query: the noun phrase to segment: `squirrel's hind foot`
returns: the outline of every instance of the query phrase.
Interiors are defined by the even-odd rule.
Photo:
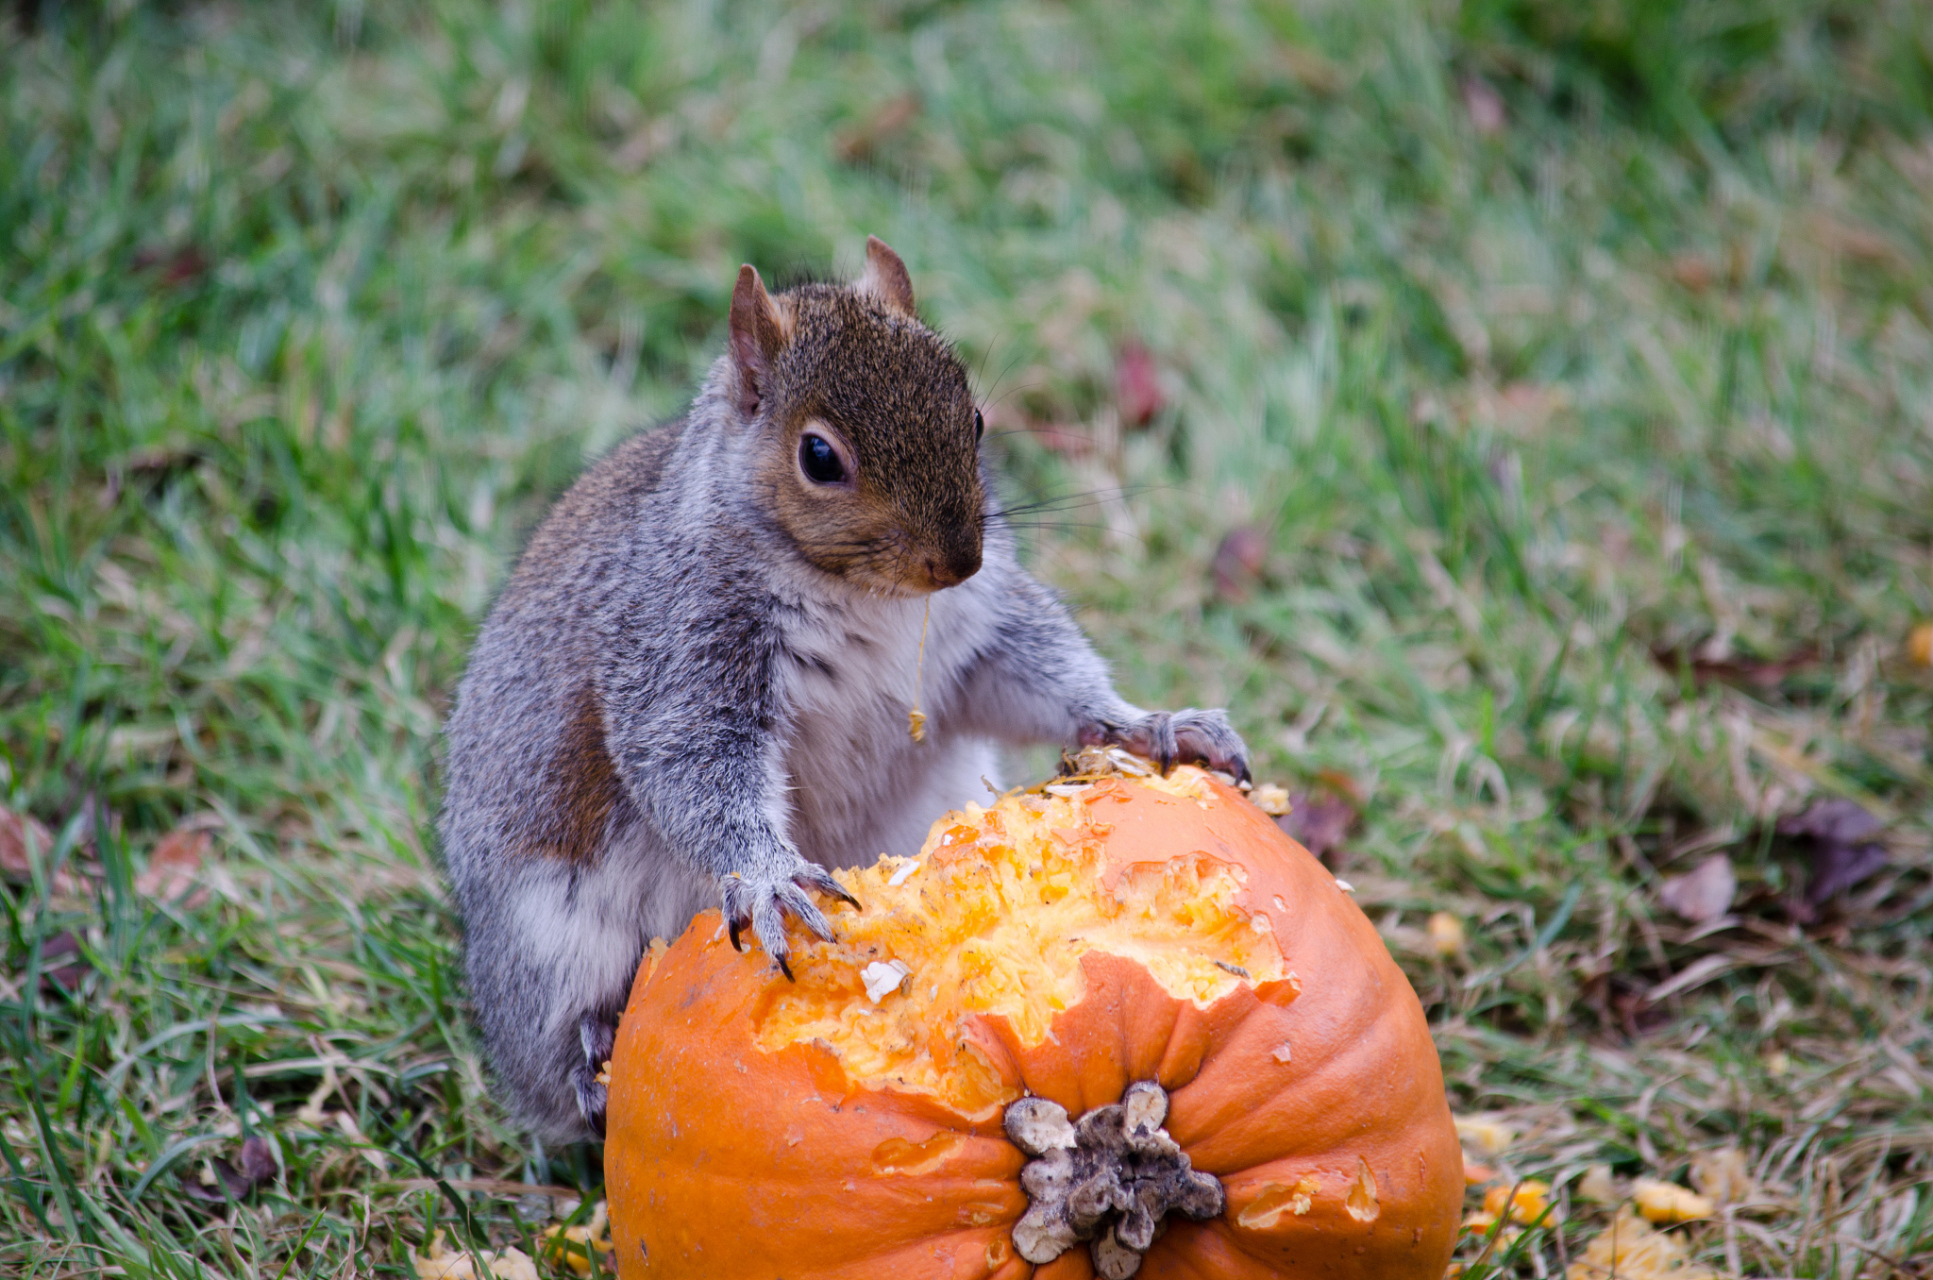
[[[585,1061],[572,1069],[570,1077],[580,1112],[588,1128],[601,1140],[605,1137],[608,1088],[608,1070],[615,1041],[616,1026],[598,1013],[585,1013],[580,1020],[579,1028]]]

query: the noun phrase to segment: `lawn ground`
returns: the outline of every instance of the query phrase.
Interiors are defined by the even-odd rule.
[[[718,343],[736,265],[851,272],[868,231],[903,253],[929,315],[971,359],[1040,572],[1066,593],[1137,702],[1226,705],[1410,973],[1434,1027],[1473,1159],[1555,1186],[1553,1217],[1485,1255],[1471,1274],[1560,1275],[1613,1212],[1584,1193],[1707,1171],[1735,1150],[1750,1188],[1676,1237],[1719,1275],[1844,1278],[1933,1275],[1933,670],[1912,649],[1933,608],[1933,10],[1909,0],[1258,3],[619,3],[42,4],[0,8],[0,905],[0,1276],[402,1276],[432,1229],[524,1242],[598,1176],[586,1152],[537,1153],[488,1101],[456,971],[457,931],[434,864],[439,724],[475,624],[525,530],[586,459],[679,406]]]

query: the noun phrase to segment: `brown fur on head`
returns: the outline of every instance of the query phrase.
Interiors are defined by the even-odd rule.
[[[742,266],[732,300],[730,335],[740,411],[761,435],[757,480],[778,523],[810,564],[863,586],[896,594],[919,594],[955,585],[979,570],[986,502],[978,449],[981,427],[962,364],[943,340],[918,321],[907,269],[891,249],[869,236],[866,271],[853,286],[806,284],[772,297],[751,265]]]

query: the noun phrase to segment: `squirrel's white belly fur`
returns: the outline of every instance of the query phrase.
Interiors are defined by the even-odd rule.
[[[932,820],[997,786],[997,748],[991,740],[955,731],[948,713],[956,705],[962,674],[992,637],[990,593],[998,589],[1002,566],[990,564],[970,582],[923,599],[860,595],[802,601],[785,638],[795,657],[782,678],[793,721],[786,751],[790,836],[804,855],[831,868],[869,864],[884,852],[907,857],[916,852]],[[909,713],[917,703],[928,719],[923,742],[911,737]]]

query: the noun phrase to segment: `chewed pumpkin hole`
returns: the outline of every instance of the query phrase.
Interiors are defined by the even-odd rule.
[[[888,858],[868,869],[835,873],[865,909],[835,915],[836,941],[800,944],[790,963],[797,981],[769,991],[757,1016],[757,1045],[767,1052],[814,1041],[832,1051],[853,1083],[928,1093],[971,1113],[1019,1096],[963,1036],[972,1015],[1001,1015],[1026,1047],[1050,1038],[1054,1016],[1079,1003],[1086,992],[1080,958],[1097,951],[1142,964],[1168,994],[1204,1008],[1236,989],[1288,977],[1267,917],[1240,908],[1244,871],[1203,853],[1119,868],[1105,876],[1110,812],[1126,795],[1113,780],[1005,797],[989,809],[971,804],[929,835],[916,860]],[[1184,804],[1209,794],[1200,771],[1185,768],[1138,783]]]
[[[912,1176],[932,1172],[958,1153],[965,1140],[964,1135],[946,1130],[918,1144],[896,1137],[885,1140],[873,1151],[873,1165],[882,1173]]]
[[[1303,1177],[1292,1183],[1265,1182],[1256,1197],[1237,1213],[1237,1224],[1244,1229],[1263,1231],[1271,1229],[1288,1216],[1302,1216],[1310,1211],[1318,1186],[1313,1178]]]
[[[1381,1213],[1376,1180],[1366,1161],[1359,1157],[1356,1177],[1351,1183],[1344,1199],[1344,1207],[1351,1217],[1362,1222],[1373,1222]]]

